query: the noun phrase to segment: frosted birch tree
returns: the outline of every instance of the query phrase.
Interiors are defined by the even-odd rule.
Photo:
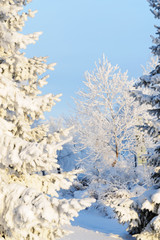
[[[123,73],[122,74],[118,66],[112,66],[110,62],[103,56],[103,60],[96,64],[95,70],[91,73],[87,72],[85,76],[86,80],[84,81],[85,89],[78,92],[78,98],[75,100],[76,104],[77,118],[76,120],[79,124],[79,129],[78,131],[80,143],[85,147],[89,147],[94,154],[94,162],[99,159],[103,160],[105,165],[115,166],[117,162],[128,158],[133,164],[134,160],[135,151],[134,153],[135,140],[133,132],[134,132],[134,123],[133,112],[136,112],[136,108],[134,108],[133,101],[129,94],[129,86],[132,86],[133,82],[128,80],[127,72]]]
[[[35,12],[30,10],[27,12],[22,11],[24,6],[32,0],[1,0],[0,3],[0,239],[15,240],[29,240],[34,239],[39,240],[56,239],[62,236],[66,231],[62,228],[63,224],[69,223],[72,218],[78,215],[78,211],[89,205],[90,200],[73,200],[58,199],[58,192],[61,188],[68,189],[75,177],[75,172],[71,172],[59,174],[57,172],[58,165],[57,160],[57,152],[67,140],[63,141],[61,136],[67,134],[68,129],[58,133],[50,134],[47,126],[42,124],[34,127],[35,120],[44,119],[44,111],[50,111],[52,107],[59,99],[60,95],[49,94],[42,96],[40,90],[47,82],[48,75],[46,73],[47,70],[53,70],[55,64],[46,64],[46,57],[39,57],[27,58],[22,51],[29,44],[35,43],[41,33],[36,33],[25,35],[21,33],[23,27],[28,17],[34,17]]]
[[[88,72],[85,74],[84,89],[78,92],[78,97],[75,99],[76,107],[75,127],[78,149],[80,145],[80,150],[87,149],[88,157],[79,161],[81,165],[85,170],[88,181],[90,195],[98,199],[107,197],[109,192],[114,189],[129,188],[137,182],[137,177],[135,167],[137,164],[137,156],[136,147],[137,143],[136,134],[136,128],[138,115],[137,108],[138,103],[134,103],[134,99],[130,95],[129,90],[133,87],[134,80],[129,81],[127,73],[128,72],[122,73],[118,66],[112,66],[105,56],[99,62],[91,73]]]
[[[114,172],[112,166],[110,169],[111,164],[105,161],[102,156],[101,151],[103,151],[106,146],[102,144],[104,140],[105,135],[102,135],[102,140],[100,137],[99,141],[101,144],[97,152],[94,152],[95,148],[93,147],[94,143],[93,135],[97,139],[100,124],[100,120],[96,122],[92,117],[95,117],[92,112],[92,107],[89,101],[87,102],[87,106],[79,107],[79,99],[82,106],[84,99],[82,95],[77,101],[78,109],[77,116],[72,116],[66,119],[50,119],[49,123],[52,130],[57,128],[60,132],[63,125],[68,127],[75,126],[70,133],[73,140],[66,144],[63,149],[59,151],[58,158],[62,167],[66,170],[81,167],[85,169],[84,177],[80,176],[80,183],[77,184],[79,189],[82,182],[81,188],[85,188],[88,184],[90,194],[99,198],[104,198],[106,203],[106,196],[110,205],[110,200],[117,199],[118,194],[112,194],[112,190],[127,189],[125,184],[130,186],[130,182],[134,183],[139,181],[141,186],[142,184],[152,185],[148,177],[150,174],[151,169],[146,163],[147,146],[149,145],[149,140],[146,133],[141,131],[138,127],[144,123],[146,118],[146,107],[140,106],[131,98],[129,92],[135,80],[123,82],[123,78],[118,80],[116,79],[112,81],[118,81],[114,83],[111,90],[110,88],[110,96],[113,90],[113,97],[115,97],[115,85],[119,86],[120,96],[122,101],[125,106],[126,116],[127,112],[131,115],[126,117],[130,122],[129,132],[130,136],[127,153],[126,155],[120,158],[114,167]],[[158,59],[154,57],[152,57],[142,68],[144,74],[149,73],[157,65]],[[134,173],[138,170],[133,167],[138,164],[143,164],[142,171],[136,174]],[[126,90],[126,97],[120,93]],[[120,120],[127,125],[129,122],[123,122],[124,118]],[[88,120],[92,122],[92,128],[91,127],[89,122],[88,124]],[[132,157],[132,164],[128,158]],[[126,104],[130,104],[128,107],[129,111],[128,112]],[[102,90],[97,93],[102,95]],[[117,137],[119,141],[124,140],[118,137]],[[126,147],[125,142],[123,142],[124,148]],[[87,89],[85,97],[87,96],[88,87]],[[85,107],[87,109],[84,115]],[[91,129],[96,128],[94,132]],[[121,123],[118,118],[117,122]],[[105,60],[107,68],[107,60]],[[85,116],[90,117],[90,120]],[[128,153],[131,149],[130,155]],[[122,83],[122,90],[121,91],[121,85]],[[129,192],[127,196],[130,196]],[[118,88],[117,91],[117,96],[118,94]],[[100,182],[103,183],[101,186]],[[126,131],[128,131],[127,126]],[[139,174],[139,179],[137,178]],[[97,118],[99,118],[98,114]],[[107,155],[107,148],[106,153]]]

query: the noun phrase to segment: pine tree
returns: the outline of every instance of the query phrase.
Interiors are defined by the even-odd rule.
[[[144,125],[140,127],[142,131],[147,131],[151,141],[150,146],[148,146],[148,154],[147,159],[148,165],[152,166],[153,170],[149,177],[151,182],[153,179],[153,186],[146,190],[144,192],[142,195],[131,199],[126,202],[122,200],[116,209],[118,213],[121,222],[129,222],[129,226],[128,231],[133,235],[139,240],[144,240],[142,239],[151,240],[156,240],[160,239],[160,177],[160,143],[159,139],[160,133],[160,93],[159,95],[160,87],[160,27],[156,26],[157,32],[157,37],[152,37],[154,45],[151,48],[153,54],[158,57],[158,63],[155,68],[149,74],[141,76],[139,81],[136,85],[136,90],[131,93],[141,104],[148,106],[148,110],[145,117],[146,121]],[[151,7],[151,11],[156,18],[160,19],[160,0],[148,0]],[[129,209],[126,211],[127,207]]]
[[[155,68],[155,69],[151,71],[148,75],[144,75],[141,77],[139,82],[137,82],[136,87],[138,90],[133,91],[132,95],[141,103],[139,104],[144,104],[148,106],[148,118],[145,124],[142,128],[145,131],[147,131],[154,145],[153,145],[151,149],[147,149],[149,150],[149,155],[148,160],[150,164],[156,166],[156,167],[160,166],[160,143],[159,139],[160,131],[160,97],[159,93],[160,87],[159,88],[160,78],[160,52],[159,47],[160,47],[159,43],[160,39],[160,28],[157,26],[155,26],[157,30],[157,37],[152,37],[153,42],[155,45],[151,47],[152,53],[156,56],[158,57],[158,63]],[[160,1],[156,0],[149,0],[150,6],[152,7],[151,12],[154,14],[155,18],[160,18]],[[155,170],[158,171],[158,168]],[[157,180],[158,182],[158,177]]]
[[[45,74],[48,69],[53,70],[54,64],[46,64],[46,57],[39,57],[27,58],[22,51],[29,44],[35,43],[41,33],[36,33],[25,35],[21,33],[24,24],[28,17],[34,17],[35,12],[30,10],[26,13],[22,11],[24,6],[32,0],[1,0],[0,3],[0,102],[0,239],[10,239],[15,240],[30,239],[48,239],[52,240],[62,236],[65,232],[62,225],[68,223],[73,217],[78,215],[77,212],[89,205],[90,200],[83,200],[79,201],[74,199],[70,200],[58,199],[58,192],[61,188],[66,189],[70,187],[75,176],[75,172],[71,172],[59,174],[57,172],[58,165],[57,162],[57,150],[62,149],[63,142],[61,138],[61,134],[67,134],[68,129],[62,133],[58,133],[50,134],[47,126],[42,124],[34,127],[35,120],[44,119],[44,111],[50,111],[52,107],[59,99],[60,95],[49,94],[42,96],[40,88],[47,84],[46,80],[49,76]]]

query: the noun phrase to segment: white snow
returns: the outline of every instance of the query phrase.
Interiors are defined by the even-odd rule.
[[[67,230],[74,232],[69,235],[62,238],[60,239],[63,240],[123,240],[131,240],[136,239],[127,234],[126,230],[127,226],[125,224],[124,226],[119,224],[116,219],[110,219],[107,217],[100,216],[98,213],[85,210],[80,212],[79,217],[75,218],[75,221],[71,223],[73,224],[70,226],[66,226]]]

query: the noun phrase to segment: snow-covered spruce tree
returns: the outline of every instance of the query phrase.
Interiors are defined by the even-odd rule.
[[[149,177],[151,179],[154,181],[153,186],[146,190],[141,196],[125,201],[122,200],[117,206],[116,210],[119,216],[120,222],[129,222],[128,231],[133,235],[139,240],[156,240],[160,239],[160,143],[159,139],[160,133],[160,93],[159,95],[160,87],[160,27],[156,26],[157,32],[157,37],[152,37],[153,41],[155,45],[151,47],[153,55],[158,56],[158,63],[154,70],[147,75],[143,75],[140,80],[136,85],[138,89],[132,92],[133,96],[142,104],[147,106],[148,110],[145,115],[149,117],[141,128],[142,131],[146,131],[150,137],[151,143],[148,147],[148,154],[147,159],[148,165],[153,166],[153,171]],[[160,0],[148,0],[152,10],[151,10],[155,17],[156,18],[160,19]]]
[[[50,111],[55,102],[59,100],[59,96],[50,94],[41,96],[39,88],[44,86],[49,75],[43,76],[47,69],[53,69],[54,64],[46,65],[46,58],[40,57],[27,58],[22,51],[28,44],[35,43],[41,33],[25,35],[21,33],[24,24],[28,17],[34,17],[34,13],[30,10],[26,13],[22,12],[24,5],[32,1],[30,0],[0,0],[0,239],[25,240],[47,240],[51,240],[59,238],[66,232],[62,227],[62,225],[70,222],[73,217],[78,215],[77,212],[89,205],[90,200],[73,200],[58,199],[58,192],[60,188],[68,189],[75,177],[75,172],[71,172],[59,174],[57,172],[57,150],[62,148],[63,142],[57,132],[51,135],[46,125],[40,125],[34,127],[35,120],[44,119],[44,111]]]
[[[159,107],[160,103],[159,89],[160,69],[160,65],[159,63],[160,59],[159,44],[160,34],[160,30],[158,26],[154,26],[157,28],[157,33],[158,37],[154,38],[152,35],[153,43],[157,44],[151,47],[152,51],[153,54],[158,57],[158,62],[156,66],[149,74],[141,76],[139,81],[135,84],[135,87],[139,89],[138,90],[132,91],[132,95],[136,98],[135,99],[139,101],[141,105],[147,105],[147,113],[148,118],[147,121],[144,126],[141,126],[142,129],[147,131],[154,144],[153,151],[151,148],[148,160],[150,164],[156,166],[160,166],[160,153],[159,132],[160,134],[159,127],[160,109]],[[160,10],[160,1],[154,0],[152,1],[148,0],[148,1],[153,9],[152,12],[155,16],[155,17],[159,19],[160,17],[159,8]]]
[[[139,164],[143,164],[145,166],[146,170],[151,170],[147,162],[146,155],[147,157],[147,149],[151,147],[152,142],[149,136],[146,131],[142,131],[141,126],[145,125],[148,122],[149,116],[148,112],[146,115],[146,112],[148,109],[147,105],[138,105],[138,112],[140,113],[137,120],[137,126],[135,130],[135,131],[137,142],[136,146],[137,145],[136,149],[138,162]],[[145,66],[142,66],[143,73],[141,74],[146,75],[150,74],[150,72],[154,70],[158,63],[158,57],[152,55],[149,61],[148,60]],[[150,179],[148,182],[150,186]],[[138,82],[139,80],[135,81]]]

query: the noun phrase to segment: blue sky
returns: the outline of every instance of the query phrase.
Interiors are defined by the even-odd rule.
[[[128,70],[129,77],[137,77],[142,74],[141,65],[145,65],[146,61],[148,61],[151,55],[149,47],[152,45],[150,35],[155,35],[154,24],[158,24],[150,11],[148,2],[144,0],[71,0],[35,0],[28,6],[33,10],[39,10],[34,19],[30,19],[26,23],[24,33],[30,33],[42,30],[43,34],[35,45],[32,45],[27,48],[27,56],[49,56],[48,62],[56,62],[55,72],[50,72],[50,77],[48,80],[48,85],[42,89],[44,94],[51,92],[55,94],[62,93],[61,102],[56,104],[51,113],[46,115],[47,117],[52,116],[57,117],[71,114],[73,110],[73,102],[72,98],[79,89],[83,88],[84,72],[88,70],[91,71],[94,67],[94,63],[105,54],[110,62],[114,65],[118,64],[123,71]]]

